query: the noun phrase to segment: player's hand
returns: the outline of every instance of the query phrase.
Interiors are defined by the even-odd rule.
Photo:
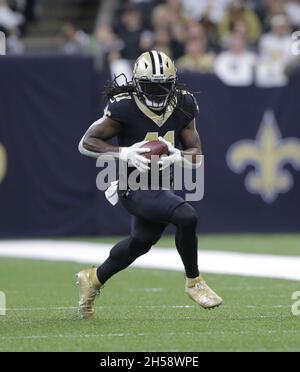
[[[169,167],[173,164],[182,162],[182,156],[181,151],[173,146],[170,142],[166,141],[163,137],[159,137],[159,141],[161,141],[165,143],[167,145],[169,154],[168,156],[162,156],[160,160],[158,163],[160,166],[160,170],[163,170]]]
[[[144,173],[144,172],[148,172],[150,169],[149,165],[151,161],[140,154],[146,153],[152,151],[148,148],[140,148],[148,141],[143,141],[138,143],[137,143],[129,147],[125,147],[121,148],[120,155],[119,154],[120,159],[128,163],[129,166],[133,166],[137,168],[139,172]]]

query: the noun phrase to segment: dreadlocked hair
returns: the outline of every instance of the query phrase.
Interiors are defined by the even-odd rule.
[[[128,80],[124,73],[119,75],[114,77],[112,81],[108,81],[105,85],[103,94],[105,99],[108,100],[112,98],[117,95],[126,93],[131,95],[137,91],[134,85],[133,81],[128,81]],[[179,110],[186,116],[192,120],[193,119],[193,115],[183,109],[181,105],[184,96],[188,90],[185,84],[180,83],[176,82],[175,90],[176,94],[171,100],[169,104],[175,109]],[[125,81],[125,84],[121,85],[118,83],[118,79],[123,77]],[[199,94],[199,92],[190,92],[193,94]]]
[[[105,84],[104,89],[104,98],[108,100],[119,94],[126,93],[127,93],[131,94],[135,92],[135,88],[133,82],[128,80],[124,73],[114,77],[112,81],[109,81]],[[119,84],[117,80],[122,77],[125,79],[125,84],[121,85]]]

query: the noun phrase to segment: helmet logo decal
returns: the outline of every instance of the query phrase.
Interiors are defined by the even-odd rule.
[[[152,65],[153,71],[153,75],[163,75],[163,60],[161,54],[159,53],[155,50],[149,52],[150,54]]]

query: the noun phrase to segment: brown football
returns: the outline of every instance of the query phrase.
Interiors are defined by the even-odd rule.
[[[157,140],[153,141],[150,141],[144,144],[141,148],[149,148],[151,151],[147,153],[141,154],[142,155],[148,159],[152,160],[151,159],[151,156],[157,156],[168,155],[168,149],[167,145],[164,142]]]

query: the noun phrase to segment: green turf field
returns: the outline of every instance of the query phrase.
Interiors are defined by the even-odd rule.
[[[77,314],[77,290],[74,285],[76,272],[81,269],[82,265],[67,263],[56,263],[8,259],[0,259],[0,291],[6,292],[8,312],[6,316],[0,316],[0,351],[282,351],[300,351],[300,318],[291,314],[292,292],[300,291],[300,282],[228,276],[210,275],[205,276],[210,285],[225,299],[225,305],[221,308],[209,311],[202,310],[187,298],[183,290],[183,273],[155,270],[128,269],[111,280],[106,286],[97,302],[96,315],[94,321],[79,320]],[[206,248],[226,249],[228,240],[235,241],[234,248],[240,246],[240,251],[249,251],[250,247],[244,237],[211,238],[207,237],[202,241]],[[278,238],[267,237],[265,241],[262,236],[256,238],[267,252],[272,254],[272,246],[274,242],[274,254],[279,247]],[[299,236],[285,240],[290,252],[282,250],[281,254],[296,252],[300,255]]]

